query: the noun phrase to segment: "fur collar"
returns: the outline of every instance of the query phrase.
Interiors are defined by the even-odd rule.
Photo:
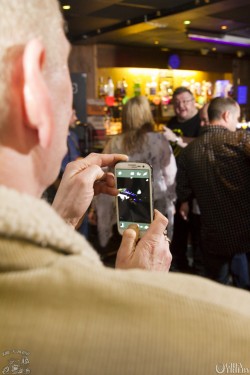
[[[50,247],[65,254],[79,254],[83,253],[85,258],[96,262],[99,258],[97,254],[91,247],[84,237],[72,229],[62,220],[48,203],[41,199],[37,199],[29,195],[20,193],[12,189],[0,185],[0,233],[3,237],[10,238],[15,238],[32,242],[43,247]]]

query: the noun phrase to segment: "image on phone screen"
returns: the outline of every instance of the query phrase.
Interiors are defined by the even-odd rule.
[[[118,169],[116,173],[117,181],[117,188],[120,190],[117,198],[119,226],[121,230],[126,229],[131,223],[137,223],[140,230],[147,230],[151,222],[152,208],[151,210],[152,201],[151,203],[150,187],[151,179],[150,170],[140,169]]]

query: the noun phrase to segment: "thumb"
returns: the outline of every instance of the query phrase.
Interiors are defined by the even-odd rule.
[[[137,224],[132,224],[124,231],[122,239],[121,244],[118,251],[116,261],[116,267],[119,268],[124,268],[123,266],[125,265],[127,260],[131,258],[134,252],[137,242],[139,238],[139,228]]]

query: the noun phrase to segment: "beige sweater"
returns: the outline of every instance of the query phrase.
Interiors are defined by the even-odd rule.
[[[196,375],[223,373],[243,373],[244,368],[250,370],[250,293],[214,283],[202,278],[176,274],[166,274],[136,270],[120,271],[103,267],[94,251],[82,237],[69,228],[46,203],[1,187],[0,194],[0,373],[11,373],[15,367],[36,375],[154,375]]]

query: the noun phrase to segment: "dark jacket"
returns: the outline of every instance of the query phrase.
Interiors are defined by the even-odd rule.
[[[178,199],[182,202],[186,201],[194,194],[197,199],[201,211],[202,229],[202,245],[207,252],[225,255],[232,255],[237,253],[250,251],[250,133],[246,131],[241,131],[231,132],[225,128],[220,126],[206,126],[201,135],[186,147],[180,155],[177,176],[177,193]]]

